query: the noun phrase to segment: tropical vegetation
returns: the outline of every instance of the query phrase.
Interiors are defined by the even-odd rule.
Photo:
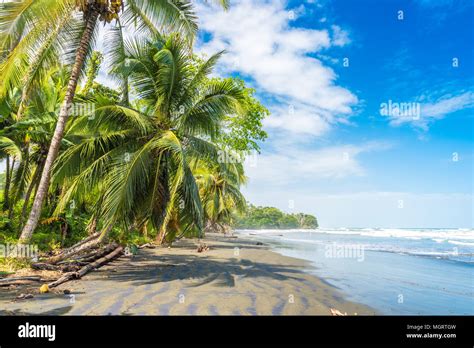
[[[299,213],[291,214],[285,213],[278,209],[273,207],[258,207],[250,204],[247,208],[244,213],[238,216],[234,223],[234,228],[247,229],[313,229],[318,227],[318,223],[317,218],[309,214]]]
[[[191,1],[181,0],[155,1],[59,0],[8,1],[0,5],[0,161],[4,162],[5,172],[0,178],[0,241],[37,243],[44,250],[71,246],[88,236],[97,235],[97,244],[106,239],[137,243],[153,239],[159,244],[172,242],[182,237],[202,237],[205,231],[226,231],[246,209],[246,201],[240,190],[246,182],[243,161],[268,136],[262,129],[262,121],[269,112],[255,97],[255,91],[235,77],[215,77],[211,75],[223,52],[206,57],[193,53],[193,43],[197,30],[197,20]],[[103,53],[94,49],[99,30],[105,30]],[[104,70],[112,83],[107,86],[97,81]],[[222,158],[238,158],[238,161],[223,161]],[[221,5],[227,9],[227,1],[221,0]]]

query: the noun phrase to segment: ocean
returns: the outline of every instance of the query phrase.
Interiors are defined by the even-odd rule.
[[[282,255],[308,260],[313,266],[308,271],[322,278],[345,293],[347,299],[366,304],[375,309],[378,313],[388,315],[474,315],[474,229],[390,229],[358,228],[322,229],[311,230],[239,230],[235,233],[263,242]]]

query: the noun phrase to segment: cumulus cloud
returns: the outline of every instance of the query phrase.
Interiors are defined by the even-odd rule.
[[[261,92],[270,94],[279,100],[276,112],[267,125],[276,129],[289,132],[299,131],[303,125],[309,125],[308,129],[319,135],[330,129],[331,125],[350,115],[353,107],[359,101],[351,91],[336,84],[337,74],[329,67],[324,65],[322,61],[313,56],[321,51],[336,46],[343,46],[350,42],[347,32],[335,25],[326,29],[318,30],[297,27],[291,24],[295,11],[286,8],[286,1],[262,1],[240,0],[233,3],[229,11],[220,11],[209,5],[203,4],[198,5],[198,13],[200,21],[200,28],[209,34],[199,45],[200,50],[209,54],[225,49],[227,53],[223,59],[220,68],[223,73],[236,72],[251,79]],[[296,112],[292,114],[285,113],[280,110],[294,107]],[[295,127],[296,122],[301,125]]]

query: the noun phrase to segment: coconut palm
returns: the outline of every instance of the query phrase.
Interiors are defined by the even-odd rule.
[[[217,232],[226,232],[227,226],[229,226],[234,214],[243,212],[246,205],[246,201],[240,190],[240,186],[246,183],[242,162],[226,162],[198,161],[195,165],[193,171],[195,177],[199,188],[200,195],[204,210],[205,216],[205,227],[206,231]],[[232,158],[231,156],[219,156],[221,157]]]
[[[37,44],[40,37],[46,41],[56,42],[56,38],[49,38],[45,33],[49,32],[50,23],[61,23],[73,13],[81,13],[83,17],[82,29],[76,41],[77,49],[74,49],[74,62],[71,67],[69,82],[60,112],[31,212],[23,230],[20,239],[25,242],[30,239],[39,219],[43,202],[48,190],[50,178],[51,169],[59,151],[60,145],[70,113],[79,79],[84,67],[84,63],[93,43],[99,21],[110,23],[121,16],[126,24],[136,24],[137,31],[145,31],[158,32],[156,28],[182,31],[192,38],[197,29],[196,21],[191,2],[186,0],[162,0],[158,1],[130,0],[125,1],[117,0],[26,0],[18,2],[1,3],[0,30],[0,45],[1,59],[0,74],[4,80],[0,90],[0,95],[14,84],[18,84],[20,78],[30,65],[39,61]],[[59,27],[53,30],[59,34],[64,31]],[[6,55],[9,50],[13,52]],[[74,47],[73,43],[68,47]]]
[[[218,149],[212,141],[217,137],[224,116],[239,112],[243,96],[242,88],[230,80],[209,81],[208,76],[222,53],[218,53],[196,66],[189,46],[177,33],[153,42],[138,40],[127,44],[127,63],[123,68],[137,96],[131,106],[119,105],[99,96],[95,102],[97,106],[93,116],[80,117],[73,123],[69,132],[83,137],[82,141],[68,149],[61,155],[54,170],[54,179],[68,184],[58,206],[57,214],[73,199],[99,187],[101,194],[100,215],[104,236],[115,223],[121,223],[125,228],[149,226],[157,232],[157,241],[162,242],[168,234],[182,233],[176,226],[186,225],[201,233],[204,217],[197,185],[190,166],[191,161],[201,159],[217,161]]]
[[[16,93],[16,98],[9,98],[10,114],[14,116],[10,122],[4,124],[0,132],[0,147],[4,153],[13,155],[16,149],[16,167],[10,176],[12,180],[12,195],[10,199],[12,206],[24,197],[24,203],[19,222],[20,226],[22,225],[33,190],[38,187],[40,177],[54,130],[57,118],[57,112],[64,97],[67,74],[66,69],[53,68],[44,76],[39,84],[40,88],[33,91],[31,95],[31,102],[25,118],[19,119],[15,111],[17,111],[21,93]],[[14,210],[10,209],[10,219]]]

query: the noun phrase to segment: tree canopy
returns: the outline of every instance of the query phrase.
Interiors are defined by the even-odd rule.
[[[298,228],[303,229],[313,229],[318,227],[318,223],[317,218],[312,215],[300,213],[292,214],[285,213],[278,209],[273,207],[259,207],[249,204],[244,214],[236,218],[234,225],[235,228],[246,229],[294,229]]]

